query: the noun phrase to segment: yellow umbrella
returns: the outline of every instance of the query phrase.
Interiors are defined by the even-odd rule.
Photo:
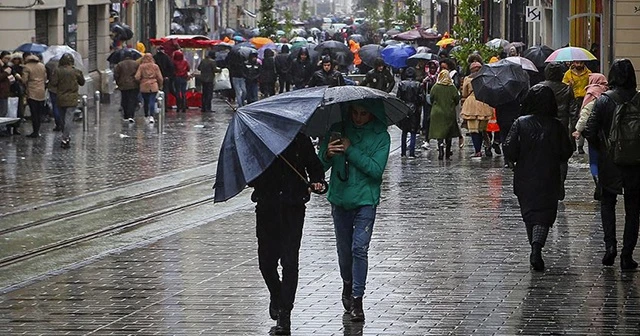
[[[250,40],[250,42],[258,49],[267,44],[274,43],[271,39],[264,37],[255,37]]]
[[[443,47],[447,45],[452,44],[455,42],[455,39],[451,38],[444,38],[442,39],[435,44],[438,46],[439,46]]]

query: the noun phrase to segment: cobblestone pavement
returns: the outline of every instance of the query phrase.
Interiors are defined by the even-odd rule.
[[[577,156],[571,160],[567,192],[544,252],[547,270],[538,274],[529,270],[526,236],[511,185],[512,173],[502,168],[500,156],[489,159],[470,159],[471,149],[466,147],[449,162],[437,162],[433,149],[412,160],[401,159],[397,150],[392,151],[383,186],[383,200],[379,207],[370,251],[369,276],[364,302],[367,321],[363,325],[344,320],[340,301],[341,281],[339,277],[329,207],[324,197],[315,197],[308,205],[300,264],[300,283],[292,319],[294,335],[640,335],[640,277],[637,272],[621,272],[618,265],[604,268],[599,262],[604,251],[597,203],[591,199],[592,187],[585,159]],[[176,234],[108,256],[0,295],[0,335],[267,335],[273,323],[267,315],[268,295],[257,266],[254,212],[246,192],[236,198],[244,204],[230,216],[217,216],[226,204],[204,205],[201,210],[210,214],[211,220]],[[202,117],[197,113],[170,117],[166,137],[162,139],[139,122],[131,128],[114,123],[108,130],[75,142],[70,152],[61,151],[50,141],[50,134],[33,144],[19,145],[27,140],[1,140],[4,171],[1,189],[17,207],[68,198],[103,188],[114,188],[130,182],[214,162],[229,111]],[[66,173],[72,181],[88,180],[83,185],[56,185]],[[393,130],[393,149],[397,148],[397,130]],[[19,161],[18,168],[8,168],[10,160]],[[185,214],[174,216],[178,225]],[[53,157],[64,156],[68,161],[59,161]],[[10,209],[5,201],[0,212]],[[119,133],[132,136],[120,140]]]

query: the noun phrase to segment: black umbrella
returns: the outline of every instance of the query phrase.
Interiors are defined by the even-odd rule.
[[[309,58],[310,58],[312,63],[315,64],[319,59],[320,54],[312,48],[307,47],[307,50],[309,54]],[[289,59],[292,60],[296,59],[298,56],[302,47],[298,47],[300,48],[295,48],[290,52]]]
[[[364,46],[360,48],[359,53],[360,59],[361,57],[362,62],[371,67],[374,67],[374,62],[377,58],[381,58],[381,51],[385,48],[381,46],[373,44],[369,44]]]
[[[364,36],[363,36],[360,34],[351,34],[348,39],[351,40],[356,41],[354,42],[361,43],[365,41],[365,40]]]
[[[533,46],[524,51],[522,55],[523,57],[528,59],[533,62],[533,63],[537,68],[542,69],[546,66],[545,61],[554,51],[553,49],[547,46]]]
[[[519,99],[529,88],[529,77],[520,65],[504,60],[491,64],[484,64],[476,76],[472,81],[472,85],[476,99],[489,105],[495,107]]]
[[[119,23],[120,24],[115,24],[111,26],[110,31],[114,34],[115,40],[121,41],[125,41],[131,39],[133,36],[133,32],[129,26],[125,24]]]
[[[328,50],[332,52],[350,52],[350,49],[343,43],[334,40],[330,40],[321,43],[316,46],[315,50],[322,53],[323,51]]]
[[[362,86],[344,86],[331,88],[324,86],[297,90],[270,97],[242,107],[236,111],[228,127],[220,151],[216,176],[214,202],[226,201],[239,193],[247,183],[260,175],[288,146],[299,132],[312,136],[324,136],[333,124],[343,121],[347,118],[345,108],[340,104],[357,101],[367,106],[376,117],[387,125],[392,125],[408,116],[409,108],[403,102],[394,96],[382,91]]]
[[[116,64],[120,62],[126,58],[126,57],[130,57],[134,60],[136,60],[143,56],[142,55],[138,50],[130,48],[122,48],[124,49],[119,49],[113,52],[108,56],[107,61],[111,64]]]
[[[227,58],[227,62],[234,62],[243,63],[248,60],[249,56],[252,52],[256,52],[257,54],[257,50],[251,43],[247,42],[246,43],[242,43],[234,45],[229,52]]]
[[[332,54],[332,60],[337,64],[341,66],[347,67],[353,63],[354,59],[354,55],[350,51],[348,52],[337,52]]]
[[[432,60],[439,61],[439,59],[438,55],[431,53],[418,53],[411,56],[407,59],[407,65],[412,67],[417,65],[421,60],[427,62]]]

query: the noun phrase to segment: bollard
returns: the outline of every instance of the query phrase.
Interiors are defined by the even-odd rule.
[[[157,103],[160,110],[158,116],[158,120],[157,124],[159,134],[163,134],[164,132],[165,114],[166,110],[165,105],[165,94],[163,91],[159,91],[157,95]]]
[[[95,91],[94,95],[94,99],[96,110],[95,121],[95,125],[97,125],[99,124],[100,116],[100,111],[101,107],[100,105],[101,95],[100,91]]]
[[[88,99],[87,95],[82,95],[82,107],[83,127],[83,131],[87,131],[88,129],[88,102],[87,104]]]

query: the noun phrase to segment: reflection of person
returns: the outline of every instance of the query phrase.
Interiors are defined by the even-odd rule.
[[[531,246],[530,263],[534,270],[539,271],[544,270],[544,262],[542,258],[542,248],[545,244],[549,229],[556,220],[558,204],[558,197],[560,192],[561,164],[566,162],[571,157],[573,150],[568,132],[557,118],[557,106],[553,91],[548,87],[540,84],[531,88],[523,103],[523,108],[526,115],[519,118],[514,122],[503,144],[504,155],[511,161],[515,163],[514,176],[514,192],[518,198],[523,219],[525,223],[529,243]]]
[[[610,90],[601,95],[596,101],[583,133],[591,145],[595,146],[600,154],[598,160],[598,172],[601,189],[601,214],[606,250],[605,255],[602,260],[603,265],[613,265],[617,254],[616,225],[616,210],[617,194],[624,193],[625,215],[625,222],[620,264],[622,269],[634,269],[639,266],[632,256],[637,243],[640,217],[640,170],[638,166],[620,166],[615,164],[610,156],[604,142],[609,136],[613,116],[618,104],[622,104],[631,101],[637,94],[636,90],[637,84],[634,67],[628,59],[614,61],[609,72],[608,82]]]
[[[50,82],[50,86],[54,87],[57,93],[57,103],[60,110],[60,114],[62,133],[61,148],[70,148],[70,133],[74,117],[73,115],[78,103],[79,95],[78,93],[79,87],[85,84],[85,80],[82,71],[74,67],[74,59],[71,54],[65,53],[60,59],[59,64],[54,73]]]
[[[277,159],[258,177],[248,184],[255,188],[251,198],[256,203],[256,227],[258,242],[259,267],[270,293],[269,313],[271,318],[278,321],[275,330],[278,335],[290,335],[290,313],[293,307],[298,280],[298,263],[305,211],[305,204],[310,200],[309,187],[293,169],[305,177],[308,175],[313,189],[318,191],[323,188],[324,175],[322,165],[308,136],[299,133],[293,141]],[[282,267],[282,281],[278,273],[278,260]],[[282,158],[286,159],[294,168],[290,167]]]
[[[383,105],[369,102],[348,105],[348,115],[343,122],[333,125],[331,131],[341,132],[341,138],[335,140],[326,135],[318,154],[326,170],[331,169],[331,181],[327,199],[331,202],[340,272],[343,282],[342,301],[345,310],[351,314],[351,320],[359,322],[365,319],[362,303],[367,276],[369,243],[372,236],[377,206],[380,201],[382,177],[388,159],[390,144],[390,138],[386,125]]]
[[[451,148],[452,142],[452,138],[460,137],[460,130],[457,124],[456,111],[456,107],[460,99],[460,96],[457,89],[454,85],[448,70],[443,70],[439,73],[437,82],[431,90],[430,97],[432,105],[430,126],[428,135],[430,139],[437,139],[438,143],[438,160],[443,160],[445,156],[445,144],[446,146],[446,159],[449,160],[453,154]]]

